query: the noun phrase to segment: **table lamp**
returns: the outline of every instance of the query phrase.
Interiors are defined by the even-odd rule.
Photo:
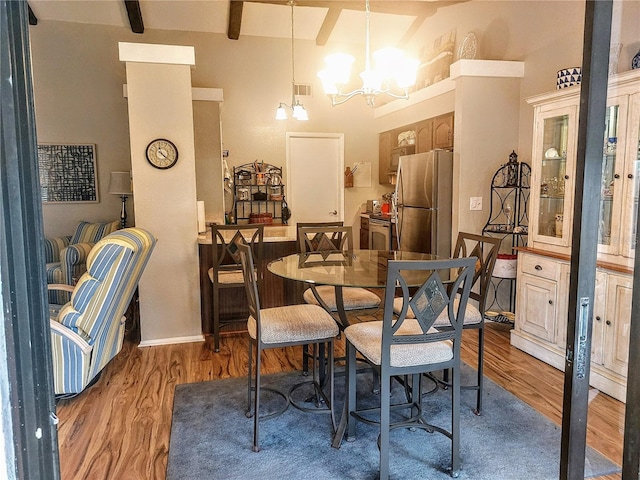
[[[110,173],[110,178],[108,194],[118,195],[121,197],[122,205],[120,217],[121,221],[121,228],[125,228],[127,216],[126,209],[126,201],[128,196],[133,194],[131,184],[131,179],[130,172],[122,172],[116,171]]]

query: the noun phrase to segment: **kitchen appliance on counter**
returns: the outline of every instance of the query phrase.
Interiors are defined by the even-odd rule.
[[[367,200],[366,208],[366,212],[369,213],[380,213],[381,211],[381,201],[377,200]]]
[[[448,258],[451,254],[452,193],[453,159],[452,153],[444,150],[434,150],[429,152],[399,157],[398,175],[395,193],[393,211],[398,242],[398,250],[429,253]]]

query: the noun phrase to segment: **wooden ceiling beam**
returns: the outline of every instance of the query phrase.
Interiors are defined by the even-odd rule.
[[[401,48],[408,44],[427,18],[427,16],[417,16],[399,42],[397,46]]]
[[[124,0],[125,5],[131,29],[133,33],[141,34],[144,33],[144,24],[140,8],[139,0]]]
[[[331,7],[328,11],[326,15],[316,38],[316,46],[325,46],[335,26],[342,11],[342,8],[338,7]]]
[[[243,7],[244,1],[236,0],[230,0],[229,16],[228,25],[228,31],[227,33],[228,39],[234,40],[238,40],[240,35],[241,28]]]
[[[438,8],[467,1],[467,0],[426,1],[420,0],[398,0],[392,1],[374,0],[370,0],[370,11],[376,13],[395,14],[400,15],[419,16],[424,15],[429,16],[433,14]],[[365,11],[365,1],[341,0],[295,0],[295,6],[300,7],[309,7],[324,8],[329,10],[337,8],[343,10]],[[289,5],[289,0],[245,0],[249,2],[279,5]]]
[[[38,24],[38,20],[31,7],[27,1],[28,11],[28,18],[29,24],[30,26],[34,26]]]

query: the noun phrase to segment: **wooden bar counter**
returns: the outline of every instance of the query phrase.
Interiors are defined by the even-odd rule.
[[[261,308],[303,303],[302,296],[305,286],[301,283],[283,279],[272,274],[266,268],[269,261],[297,252],[296,237],[296,226],[277,225],[264,227],[264,258],[261,267],[264,275],[260,295],[260,302]],[[210,228],[206,234],[201,234],[198,239],[199,247],[201,310],[202,331],[204,335],[213,335],[213,323],[212,306],[213,298],[212,285],[207,272],[213,265],[211,237]],[[220,302],[222,331],[224,332],[224,324],[231,322],[246,322],[249,315],[244,289],[228,289],[221,297]]]

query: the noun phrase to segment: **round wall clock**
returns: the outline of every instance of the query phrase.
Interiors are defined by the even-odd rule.
[[[155,139],[147,145],[146,153],[146,157],[150,164],[156,168],[161,169],[168,169],[174,166],[178,159],[178,150],[174,143],[166,139]]]

